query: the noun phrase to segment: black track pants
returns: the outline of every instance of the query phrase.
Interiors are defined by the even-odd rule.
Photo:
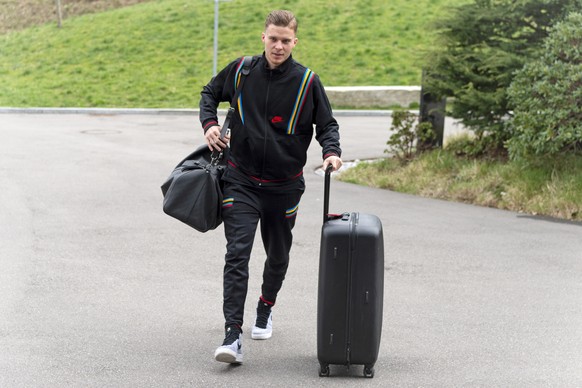
[[[249,270],[249,261],[257,227],[259,220],[261,225],[261,234],[267,256],[265,263],[263,275],[262,294],[265,299],[274,303],[281,287],[289,264],[289,254],[292,243],[292,232],[297,214],[298,207],[303,191],[299,189],[282,191],[277,191],[272,188],[254,188],[225,181],[224,193],[223,216],[224,227],[227,244],[227,252],[225,257],[223,307],[226,325],[235,324],[243,326],[244,305],[247,293]]]

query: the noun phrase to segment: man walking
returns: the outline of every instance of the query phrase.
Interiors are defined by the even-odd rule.
[[[225,235],[227,242],[223,283],[223,311],[225,319],[225,339],[215,353],[215,360],[230,363],[242,363],[242,327],[248,280],[248,266],[258,221],[266,254],[261,292],[251,333],[251,339],[269,339],[272,334],[272,310],[287,271],[292,240],[292,232],[298,212],[300,200],[305,188],[303,172],[309,146],[314,134],[322,148],[323,168],[332,165],[335,171],[342,166],[338,127],[323,87],[317,75],[294,60],[291,54],[297,42],[297,20],[290,11],[273,11],[267,17],[263,34],[264,54],[253,57],[252,65],[237,103],[237,110],[230,120],[231,135],[221,139],[217,113],[218,103],[233,100],[242,65],[242,58],[233,61],[202,89],[200,104],[200,120],[204,129],[206,142],[211,150],[223,149],[230,141],[230,153],[227,169],[223,175],[224,187],[223,218]]]

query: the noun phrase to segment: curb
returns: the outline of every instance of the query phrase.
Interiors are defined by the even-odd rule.
[[[0,114],[76,114],[99,115],[192,115],[190,116],[198,115],[200,109],[172,109],[138,108],[60,108],[38,107],[25,108],[7,107],[0,107]],[[391,110],[334,110],[334,116],[391,116],[393,111]],[[226,114],[226,110],[221,109],[218,114]],[[413,110],[410,112],[418,113],[418,110]]]

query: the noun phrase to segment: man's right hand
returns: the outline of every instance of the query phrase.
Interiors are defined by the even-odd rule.
[[[224,139],[220,139],[221,126],[212,126],[206,131],[205,135],[205,139],[208,146],[211,151],[219,151],[227,147],[228,143],[230,139],[230,134],[227,132]]]

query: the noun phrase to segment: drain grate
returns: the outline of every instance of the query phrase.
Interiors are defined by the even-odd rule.
[[[118,134],[123,133],[119,130],[99,129],[91,129],[87,130],[84,130],[80,132],[84,134],[95,135],[101,135]]]

